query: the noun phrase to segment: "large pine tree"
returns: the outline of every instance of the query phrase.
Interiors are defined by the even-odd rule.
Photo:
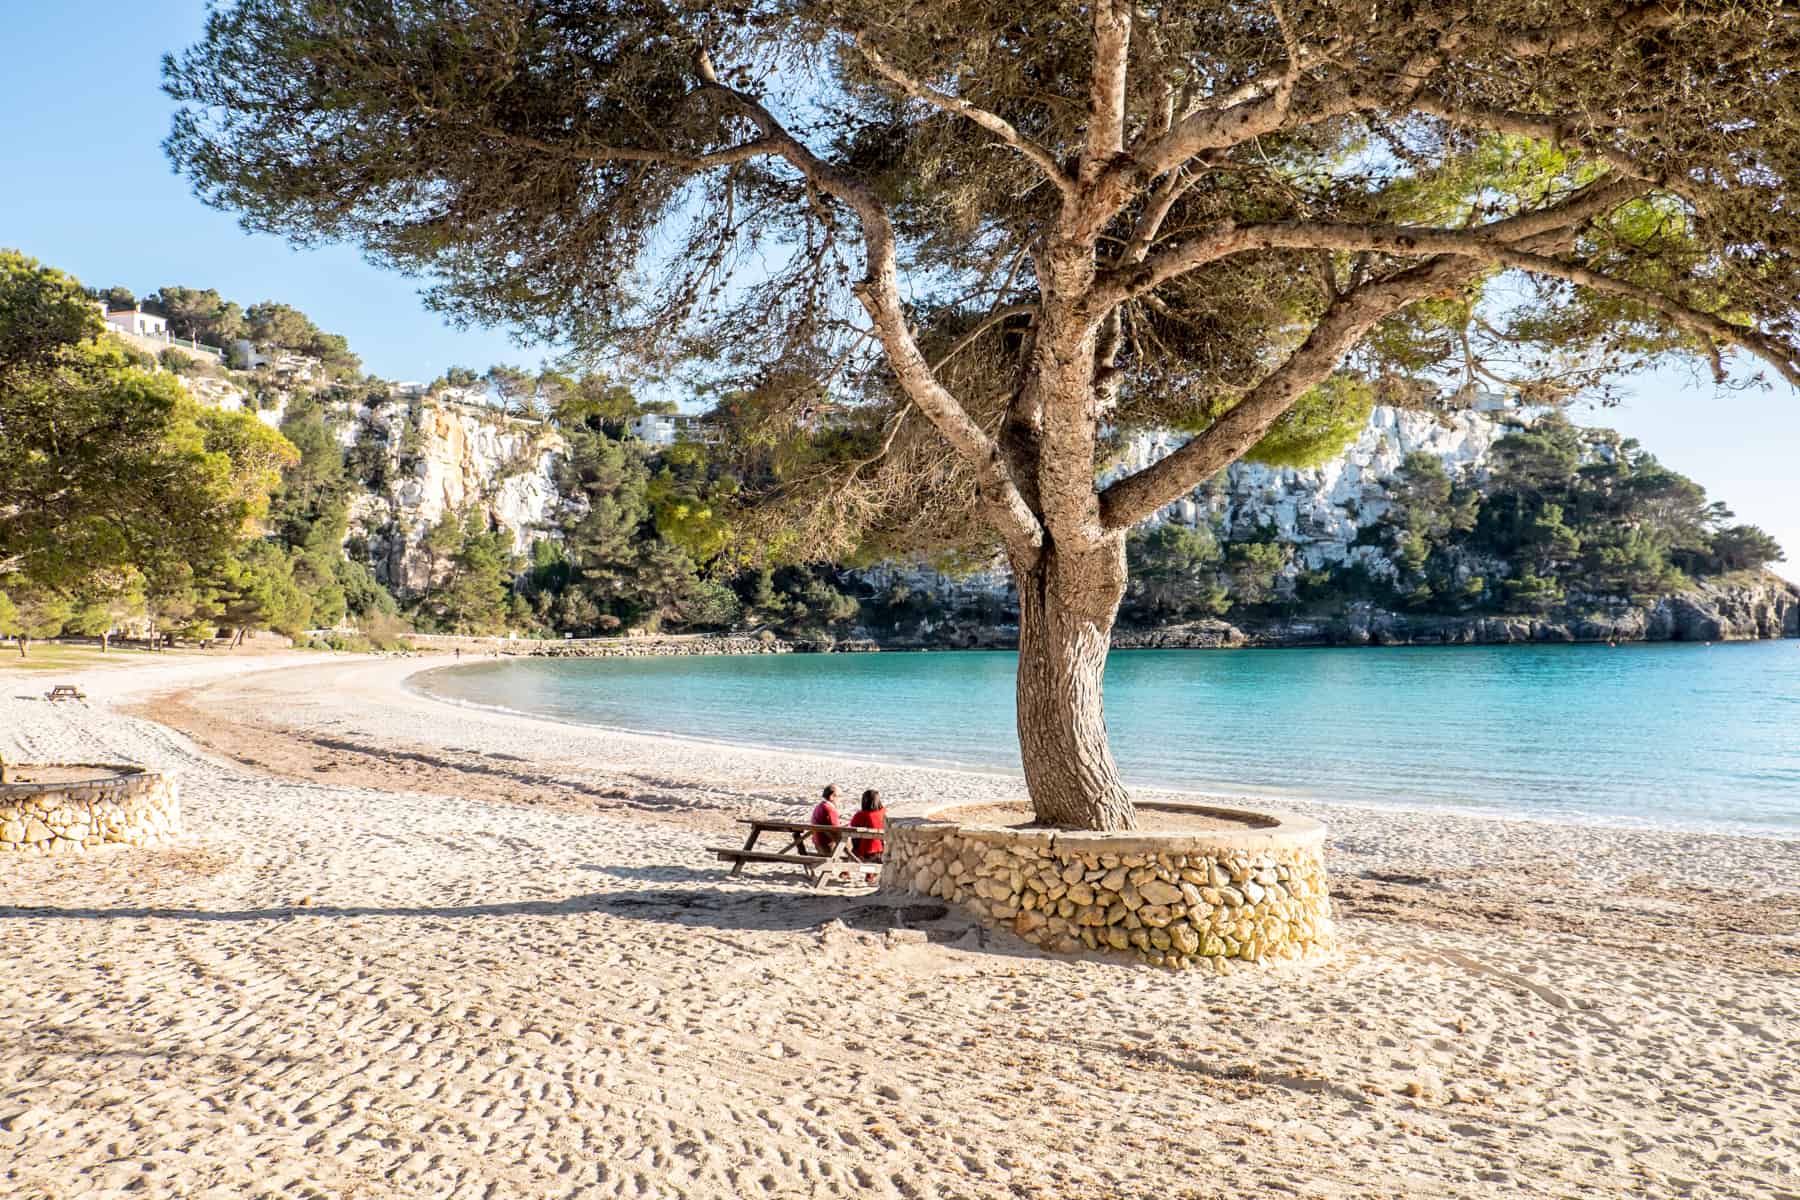
[[[1134,821],[1103,727],[1101,681],[1111,627],[1126,586],[1126,531],[1260,444],[1293,462],[1311,430],[1322,448],[1346,427],[1333,407],[1403,374],[1505,375],[1547,394],[1565,394],[1666,354],[1758,356],[1789,384],[1799,380],[1800,209],[1790,189],[1800,167],[1800,14],[1789,0],[1188,0],[1180,5],[952,0],[750,0],[732,5],[594,0],[235,0],[214,12],[201,44],[167,64],[168,88],[183,103],[168,147],[204,197],[260,229],[360,243],[379,260],[437,277],[434,299],[453,314],[606,346],[698,350],[753,382],[760,406],[818,427],[829,400],[862,402],[864,445],[808,480],[820,550],[901,509],[933,520],[978,519],[1003,548],[1020,586],[1018,725],[1031,800],[1044,821],[1109,830]],[[1146,469],[1097,487],[1107,429],[1152,423],[1190,430],[1191,441]]]

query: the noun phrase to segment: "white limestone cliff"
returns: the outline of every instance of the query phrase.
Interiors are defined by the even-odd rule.
[[[1510,412],[1503,420],[1474,412],[1439,414],[1377,406],[1356,441],[1338,458],[1312,468],[1271,467],[1247,462],[1235,463],[1221,476],[1160,511],[1151,521],[1214,526],[1224,539],[1243,539],[1264,528],[1295,548],[1293,570],[1316,570],[1332,564],[1361,562],[1379,575],[1393,570],[1381,547],[1354,545],[1359,530],[1380,520],[1391,505],[1390,481],[1409,454],[1426,453],[1438,458],[1453,479],[1482,482],[1492,445],[1527,418]],[[1179,447],[1181,438],[1155,431],[1134,436],[1105,479],[1140,469]]]
[[[1243,539],[1265,529],[1295,549],[1286,577],[1332,565],[1361,563],[1375,575],[1389,575],[1395,570],[1382,545],[1355,545],[1360,530],[1380,520],[1391,505],[1390,481],[1409,454],[1426,453],[1437,457],[1454,480],[1484,482],[1493,444],[1530,418],[1514,410],[1498,417],[1479,412],[1433,413],[1377,406],[1354,443],[1334,460],[1312,468],[1271,467],[1242,461],[1150,517],[1147,526],[1170,522],[1215,528],[1222,539]],[[915,563],[885,563],[861,574],[879,590],[897,583],[955,605],[1006,595],[1012,582],[1003,562],[970,574],[947,575]],[[1102,484],[1140,469],[1177,450],[1185,438],[1166,431],[1147,431],[1128,436],[1113,463],[1101,476]]]
[[[559,433],[541,422],[512,417],[482,406],[446,402],[429,397],[393,398],[360,407],[337,427],[345,448],[357,448],[361,471],[375,473],[378,487],[356,493],[351,506],[350,537],[367,539],[379,578],[393,588],[408,590],[424,587],[427,562],[419,546],[427,531],[448,513],[475,511],[493,527],[509,533],[514,551],[524,554],[548,522],[558,502],[553,463],[565,446]]]

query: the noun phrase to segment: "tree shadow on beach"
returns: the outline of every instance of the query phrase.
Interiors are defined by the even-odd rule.
[[[815,892],[810,890],[754,891],[707,888],[643,890],[594,894],[598,909],[615,918],[670,926],[721,931],[808,934],[827,942],[835,935],[900,937],[947,948],[1010,958],[1042,959],[1050,955],[1008,933],[998,932],[942,902],[870,893]]]
[[[689,927],[790,932],[813,929],[835,920],[861,932],[923,927],[944,922],[951,914],[944,904],[882,900],[866,894],[725,891],[717,888],[642,888],[549,899],[424,906],[345,905],[322,904],[233,909],[212,909],[160,906],[97,907],[0,906],[0,930],[10,921],[57,921],[158,920],[204,922],[261,922],[379,918],[492,919],[568,917],[592,914]]]

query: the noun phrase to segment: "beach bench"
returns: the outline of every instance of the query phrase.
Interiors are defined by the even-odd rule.
[[[45,693],[46,701],[54,703],[65,701],[74,701],[86,703],[87,697],[76,685],[63,684],[53,686],[49,692]]]
[[[854,841],[884,839],[884,831],[812,824],[808,822],[769,818],[738,818],[739,823],[750,827],[742,848],[711,847],[718,860],[732,863],[731,878],[739,877],[748,864],[789,865],[801,871],[811,886],[817,889],[834,879],[877,881],[882,864],[857,860],[849,852]],[[835,835],[837,839],[830,854],[819,854],[809,845],[810,836],[821,833]],[[758,842],[766,834],[788,837],[789,843],[779,849],[757,849]]]

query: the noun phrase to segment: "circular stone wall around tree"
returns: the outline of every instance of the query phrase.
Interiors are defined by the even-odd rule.
[[[6,764],[0,788],[0,852],[79,853],[105,844],[152,845],[180,832],[180,815],[177,780],[170,772],[154,772],[138,766],[110,764]]]
[[[1140,829],[1124,834],[1081,832],[1036,826],[1025,804],[952,807],[890,822],[881,889],[941,899],[1049,951],[1071,953],[1084,949],[1125,953],[1158,966],[1228,971],[1235,964],[1299,958],[1331,947],[1334,937],[1323,854],[1326,826],[1307,817],[1194,804],[1150,803],[1137,805]]]

